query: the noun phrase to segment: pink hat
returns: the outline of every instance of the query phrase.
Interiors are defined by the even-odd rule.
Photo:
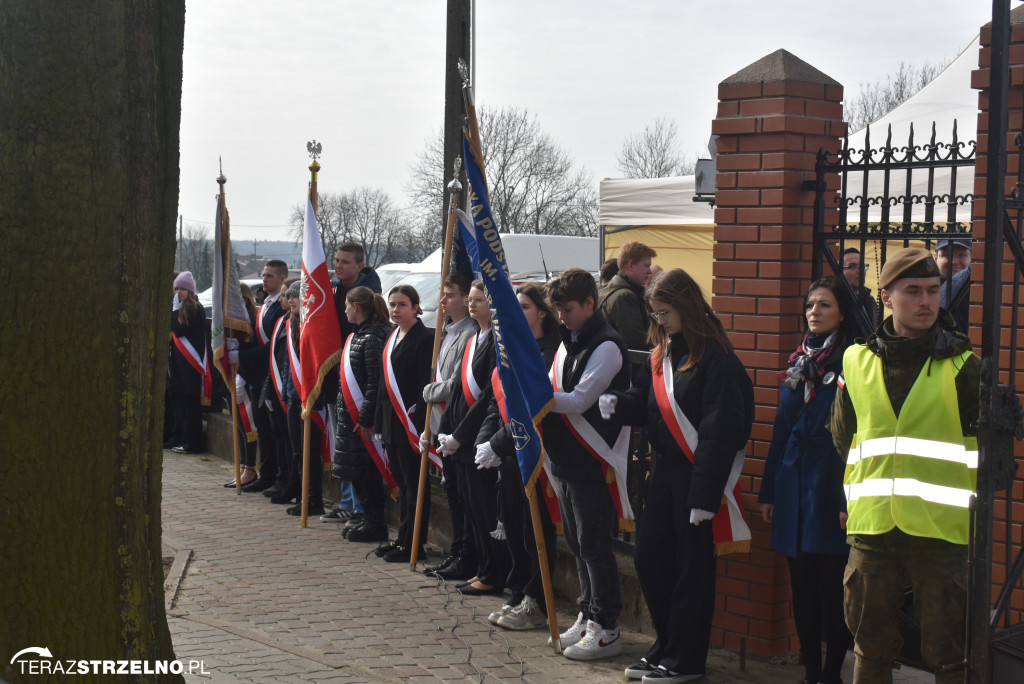
[[[194,278],[190,271],[182,271],[175,279],[173,285],[174,288],[183,288],[194,293],[196,292],[196,286]]]

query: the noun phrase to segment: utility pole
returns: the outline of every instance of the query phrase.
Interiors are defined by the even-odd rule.
[[[447,181],[445,176],[454,166],[454,159],[462,153],[462,135],[461,131],[465,114],[463,103],[462,82],[458,68],[459,59],[463,59],[472,68],[472,41],[476,39],[472,34],[472,20],[473,0],[447,0],[445,75],[444,146],[444,162],[442,168],[437,169],[439,187],[444,187]],[[446,194],[441,192],[442,201],[439,206],[439,226],[445,226],[448,210]],[[460,182],[466,187],[465,171],[461,172]]]

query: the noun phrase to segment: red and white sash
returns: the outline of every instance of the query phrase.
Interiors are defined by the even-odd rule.
[[[322,463],[331,463],[335,449],[335,434],[330,428],[326,406],[318,411],[311,413],[311,419],[321,432],[320,452]],[[289,356],[289,368],[292,381],[298,394],[301,384],[301,368],[298,350],[295,348],[290,328],[291,318],[283,317],[278,321],[285,320],[285,335],[287,342],[287,349]],[[286,405],[279,389],[278,394],[283,406]]]
[[[461,367],[461,374],[463,393],[468,407],[472,407],[480,397],[482,393],[482,389],[476,380],[472,370],[472,366],[477,346],[478,334],[474,334],[468,341],[464,351]]]
[[[257,432],[253,420],[254,413],[252,404],[246,388],[246,384],[242,375],[235,373],[236,397],[236,402],[240,424],[246,437],[247,442],[254,442],[257,438]]]
[[[628,426],[623,426],[614,444],[610,447],[598,431],[579,413],[561,413],[558,414],[574,437],[596,458],[601,462],[607,484],[620,519],[620,528],[627,531],[634,530],[634,514],[629,503],[627,485],[627,472],[631,431]],[[554,392],[562,392],[561,388],[566,352],[565,345],[561,344],[557,352],[549,374]]]
[[[396,415],[401,416],[409,443],[415,452],[420,453],[421,449],[419,442],[419,436],[411,417],[405,408],[405,404],[399,389],[391,359],[392,354],[400,329],[396,327],[389,337],[383,352],[383,365],[385,372],[385,384],[391,404]],[[439,470],[443,470],[442,460],[435,448],[431,447],[428,452],[430,460]]]
[[[720,506],[712,521],[717,556],[732,553],[745,553],[750,551],[751,532],[743,517],[740,505],[741,493],[739,481],[745,454],[745,446],[735,454]],[[674,396],[674,372],[670,354],[666,353],[662,362],[660,382],[658,378],[658,360],[655,353],[651,355],[652,372],[652,383],[660,413],[671,433],[691,463],[695,462],[694,451],[698,444],[698,432],[679,407]]]
[[[356,432],[373,460],[385,482],[393,498],[397,497],[398,491],[398,485],[391,471],[390,465],[384,446],[376,439],[366,440],[359,428],[359,417],[364,401],[364,395],[358,384],[352,365],[350,354],[351,341],[355,335],[350,333],[346,340],[343,348],[341,368],[341,388],[345,407],[356,428]]]
[[[269,369],[272,381],[282,410],[287,414],[287,409],[283,393],[283,378],[275,354],[279,330],[281,326],[286,323],[286,317],[280,317],[276,322],[274,328],[273,333],[270,339],[270,360]]]
[[[180,337],[172,333],[172,339],[177,349],[190,365],[200,376],[200,389],[201,403],[208,406],[212,399],[212,375],[205,347],[201,357],[187,338]]]

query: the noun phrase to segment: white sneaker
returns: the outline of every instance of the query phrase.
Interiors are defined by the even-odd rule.
[[[576,644],[585,635],[588,621],[584,619],[583,613],[580,612],[576,621],[569,629],[559,635],[560,645],[564,649],[568,646]],[[551,636],[548,639],[548,645],[552,645]]]
[[[619,655],[623,649],[618,627],[607,630],[597,623],[591,620],[587,624],[584,635],[578,643],[564,649],[563,653],[565,657],[575,660],[588,661],[611,657]]]
[[[499,619],[496,624],[501,627],[512,630],[527,630],[542,627],[547,624],[547,619],[541,610],[536,599],[525,595],[521,603]]]
[[[492,624],[497,625],[500,619],[506,615],[511,611],[514,610],[513,606],[505,603],[500,609],[490,613],[487,618],[488,622]]]

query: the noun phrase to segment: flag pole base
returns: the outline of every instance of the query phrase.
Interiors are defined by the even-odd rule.
[[[562,653],[560,642],[560,637],[555,637],[552,641],[553,650],[554,654],[559,655]]]

